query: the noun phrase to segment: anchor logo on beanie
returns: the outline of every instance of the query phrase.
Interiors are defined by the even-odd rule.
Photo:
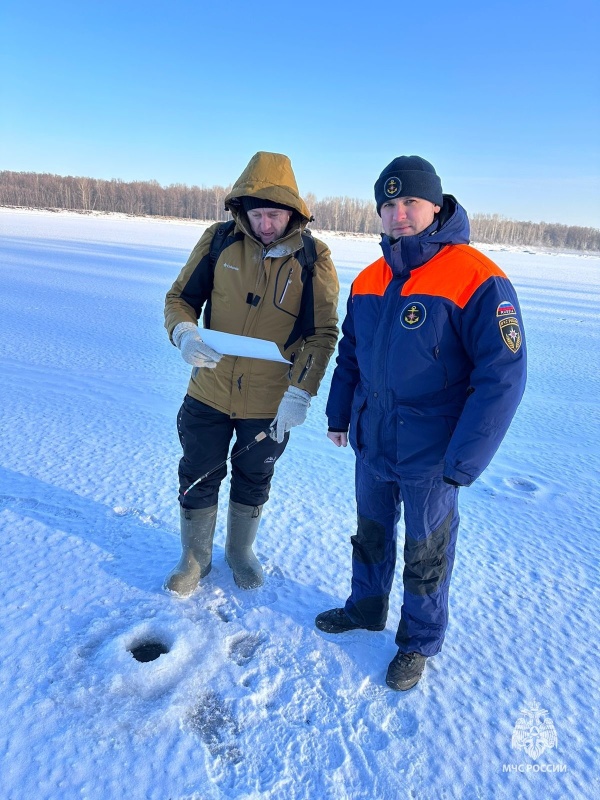
[[[392,198],[397,196],[401,190],[402,186],[400,179],[394,176],[387,179],[384,185],[384,192],[387,197]]]
[[[412,155],[413,156],[401,156],[394,159],[381,173],[375,184],[374,190],[377,209],[377,213],[380,214],[382,204],[387,200],[402,197],[413,197],[427,200],[436,205],[442,206],[444,202],[441,181],[432,164],[421,157]]]

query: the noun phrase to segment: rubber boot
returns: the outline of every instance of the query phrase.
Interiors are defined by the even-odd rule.
[[[216,524],[217,504],[206,509],[185,509],[180,506],[180,517],[182,553],[179,563],[166,578],[165,588],[182,596],[186,596],[192,593],[197,586],[200,579],[206,576],[211,570],[213,539]]]
[[[234,579],[238,587],[245,589],[257,588],[263,584],[263,573],[262,568],[252,549],[253,544],[256,538],[262,512],[262,506],[249,506],[230,501],[229,505],[225,551],[226,560],[233,572]]]

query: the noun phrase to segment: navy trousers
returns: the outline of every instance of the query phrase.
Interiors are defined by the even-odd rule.
[[[386,624],[390,594],[395,572],[397,545],[397,527],[403,505],[405,527],[403,580],[404,590],[400,621],[396,637],[397,647],[404,652],[417,652],[427,656],[435,655],[441,648],[448,622],[448,596],[459,522],[458,505],[458,488],[444,483],[442,478],[419,481],[398,479],[394,481],[383,480],[357,459],[356,468],[356,493],[358,517],[357,533],[351,539],[353,549],[351,594],[346,603],[345,611],[352,620],[363,625]]]
[[[233,457],[254,440],[255,436],[269,427],[273,419],[234,419],[186,394],[177,418],[178,435],[184,452],[179,464],[179,501],[184,508],[207,508],[217,503],[220,484],[227,474],[227,460],[230,443],[235,432],[236,439],[231,452]],[[231,461],[231,476],[230,499],[237,503],[254,506],[262,505],[268,500],[270,485],[276,461],[285,450],[289,437],[289,432],[281,444],[268,437],[257,443],[249,450]],[[218,465],[223,465],[198,484],[184,497],[183,492],[198,478]]]

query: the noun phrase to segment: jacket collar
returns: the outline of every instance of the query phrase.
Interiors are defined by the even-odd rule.
[[[437,219],[426,229],[417,235],[403,237],[393,242],[387,235],[382,234],[381,246],[385,260],[391,268],[394,275],[397,276],[421,266],[433,258],[445,245],[454,244],[469,244],[469,221],[464,209],[452,195],[444,195],[444,204],[438,215]]]

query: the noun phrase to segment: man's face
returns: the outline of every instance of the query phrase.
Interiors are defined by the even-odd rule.
[[[260,239],[263,244],[267,245],[282,237],[292,216],[292,212],[284,209],[266,208],[258,208],[247,211],[247,214],[252,231],[256,237]]]
[[[440,206],[422,198],[406,197],[401,197],[388,200],[383,203],[380,210],[383,230],[390,238],[396,239],[405,236],[411,236],[422,232],[433,222],[435,214],[440,211]]]

